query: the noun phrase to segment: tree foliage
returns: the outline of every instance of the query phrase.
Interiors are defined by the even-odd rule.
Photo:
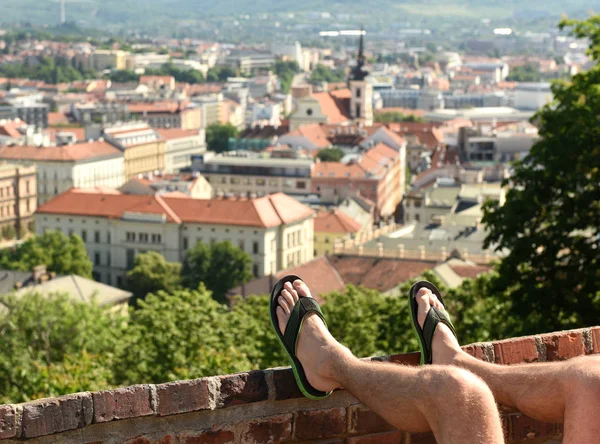
[[[570,82],[560,82],[552,85],[555,102],[543,108],[535,118],[539,125],[540,140],[533,146],[528,156],[515,164],[504,206],[493,203],[486,204],[484,221],[489,231],[485,244],[508,252],[498,268],[499,276],[494,285],[494,292],[510,292],[513,313],[521,318],[523,332],[537,332],[596,324],[600,314],[600,129],[598,122],[600,111],[600,43],[600,15],[584,21],[563,20],[561,27],[570,27],[577,38],[588,38],[591,44],[588,54],[597,64],[589,70],[574,76]]]
[[[0,76],[10,78],[26,78],[40,80],[50,84],[55,84],[93,78],[96,78],[96,73],[88,70],[79,70],[67,63],[60,62],[50,57],[40,57],[38,63],[32,65],[20,64],[6,64],[0,65]]]
[[[340,148],[335,147],[331,148],[326,148],[318,152],[317,156],[321,161],[326,162],[339,162],[344,156],[344,151]]]
[[[188,288],[195,289],[202,283],[213,293],[213,297],[218,301],[225,302],[226,293],[232,288],[248,281],[252,278],[251,268],[253,259],[245,252],[228,241],[211,243],[210,245],[199,242],[187,252],[181,272],[183,285]]]
[[[110,73],[108,77],[113,82],[119,83],[132,82],[138,82],[140,78],[140,75],[131,70],[115,70]]]
[[[399,112],[393,111],[388,112],[378,113],[375,116],[375,121],[381,123],[390,123],[409,122],[413,122],[424,123],[425,121],[424,117],[417,116],[413,114],[406,114]]]
[[[299,64],[295,61],[287,61],[277,60],[274,68],[274,72],[278,75],[281,89],[284,93],[288,93],[290,91],[293,79],[296,74],[300,72]]]
[[[172,293],[180,287],[181,281],[180,274],[181,268],[181,264],[176,262],[167,262],[165,258],[159,252],[150,251],[150,252],[138,254],[135,258],[132,269],[127,274],[127,278],[126,287],[134,294],[134,305],[139,300],[144,298],[148,293],[156,293],[159,291],[164,291],[168,293]]]
[[[205,79],[203,73],[195,69],[182,69],[177,67],[173,63],[169,62],[156,69],[152,69],[150,68],[145,70],[145,75],[166,75],[173,76],[177,82],[182,82],[191,84],[204,83]]]
[[[208,70],[206,78],[208,82],[226,82],[229,77],[234,77],[238,76],[238,72],[232,68],[228,67],[213,67]]]
[[[347,80],[347,75],[344,69],[339,69],[333,70],[322,64],[318,64],[312,72],[310,79],[312,83],[321,82],[334,83],[343,82]]]
[[[219,153],[228,150],[229,139],[237,136],[238,132],[237,128],[229,123],[224,124],[214,123],[206,127],[206,140],[209,150]]]
[[[542,78],[541,74],[536,66],[530,63],[524,64],[526,65],[513,67],[510,73],[506,79],[507,81],[528,82],[539,82]]]
[[[8,249],[0,250],[0,268],[12,270],[29,271],[35,266],[43,264],[47,265],[47,270],[62,275],[74,274],[91,279],[93,266],[88,256],[83,241],[79,236],[74,234],[69,237],[58,231],[48,231],[41,235],[31,237],[21,244]]]

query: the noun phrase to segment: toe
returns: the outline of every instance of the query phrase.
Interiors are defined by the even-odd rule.
[[[282,334],[284,334],[287,324],[288,317],[284,312],[281,306],[276,307],[276,313],[278,321],[278,325],[280,330]]]
[[[292,293],[285,289],[284,289],[281,294],[287,303],[290,309],[295,305],[295,301],[293,297]]]
[[[421,289],[417,294],[416,299],[418,306],[417,319],[420,326],[422,328],[427,315],[430,309],[431,304],[430,303],[430,299],[429,295],[431,292],[427,289]]]
[[[436,295],[432,293],[430,295],[430,305],[438,309],[442,309],[443,307],[443,306]]]
[[[304,297],[312,297],[310,291],[308,287],[302,280],[299,279],[294,281],[293,285],[297,292],[299,296]]]
[[[283,295],[279,297],[278,302],[279,307],[281,307],[285,315],[288,316],[291,310],[291,308],[286,299]]]

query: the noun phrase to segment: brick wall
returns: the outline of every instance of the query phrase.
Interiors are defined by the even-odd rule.
[[[81,393],[20,404],[0,406],[0,439],[5,443],[28,441],[35,443],[140,444],[201,444],[305,442],[356,444],[423,444],[435,442],[431,435],[411,435],[396,430],[344,391],[337,392],[327,399],[316,402],[303,398],[296,386],[290,368],[281,368],[160,384],[146,384],[92,393]],[[588,354],[600,353],[600,326],[585,329],[464,346],[467,352],[482,360],[508,365],[512,364],[563,360]],[[537,422],[516,412],[503,411],[502,418],[508,442],[560,443],[561,425]],[[407,365],[417,365],[420,357],[417,353],[372,359]]]

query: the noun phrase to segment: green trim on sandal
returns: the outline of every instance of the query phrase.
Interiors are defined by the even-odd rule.
[[[308,381],[302,365],[298,359],[296,354],[296,350],[299,336],[305,319],[308,314],[314,313],[321,318],[326,326],[327,324],[319,305],[315,299],[310,297],[300,297],[293,309],[291,313],[284,333],[282,334],[278,326],[276,311],[278,304],[277,300],[280,295],[285,283],[301,279],[297,276],[293,275],[288,275],[276,283],[271,293],[270,304],[270,317],[273,328],[282,345],[286,351],[291,361],[291,366],[297,385],[304,396],[310,399],[317,400],[323,399],[329,396],[333,392],[323,392],[312,387]]]
[[[442,323],[448,326],[456,338],[456,331],[448,315],[436,308],[432,306],[428,312],[422,329],[418,322],[418,305],[416,299],[417,294],[420,289],[425,287],[435,294],[444,307],[446,307],[439,291],[435,285],[427,281],[419,281],[412,286],[409,295],[409,307],[414,331],[418,339],[421,352],[420,366],[432,364],[432,343],[434,335],[438,325]]]

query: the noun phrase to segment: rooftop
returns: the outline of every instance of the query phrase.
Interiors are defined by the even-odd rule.
[[[337,391],[326,400],[312,401],[303,398],[295,383],[291,369],[287,367],[158,384],[144,384],[90,393],[85,392],[13,405],[0,405],[0,439],[15,443],[24,440],[41,443],[59,442],[70,443],[92,442],[163,443],[185,442],[212,443],[333,442],[351,444],[384,443],[435,442],[431,434],[412,435],[394,428],[345,391]],[[504,365],[560,361],[580,356],[600,353],[600,326],[463,346],[466,352],[483,361]],[[502,409],[502,418],[507,444],[534,439],[538,442],[554,442],[562,438],[562,425],[537,422],[515,410]],[[411,353],[364,359],[402,365],[418,365],[419,353]]]
[[[319,211],[316,215],[314,221],[314,229],[315,233],[319,232],[340,233],[355,233],[360,231],[362,227],[359,223],[343,212],[338,210],[334,210],[330,211]]]
[[[6,146],[0,148],[0,158],[4,159],[46,161],[67,162],[72,162],[91,159],[122,155],[121,151],[109,143],[102,141],[92,141],[94,142],[80,143],[69,145],[45,147],[25,146]]]
[[[194,223],[245,226],[269,228],[305,219],[313,216],[313,210],[283,193],[279,193],[255,199],[195,199],[191,197],[123,194],[113,189],[110,193],[95,189],[73,189],[57,196],[37,209],[37,214],[57,214],[87,216],[120,219],[127,213],[144,214],[158,216],[162,216],[166,223]]]

